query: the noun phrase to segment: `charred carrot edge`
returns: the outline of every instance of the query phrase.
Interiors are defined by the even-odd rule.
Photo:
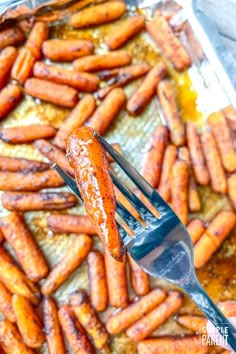
[[[167,146],[164,152],[163,159],[162,168],[161,166],[160,180],[158,186],[158,191],[159,193],[166,202],[170,201],[170,177],[172,168],[177,156],[177,149],[174,145],[170,145],[168,146]]]
[[[89,284],[90,292],[90,297],[92,305],[96,311],[103,311],[107,308],[108,302],[107,280],[106,277],[104,259],[103,255],[98,251],[93,251],[89,253],[87,261],[88,265]]]
[[[12,68],[11,73],[11,78],[17,81],[22,84],[24,84],[27,79],[32,75],[33,69],[34,64],[36,60],[35,56],[32,53],[30,49],[24,47],[22,48],[21,48]]]
[[[81,234],[81,235],[75,237],[73,241],[67,249],[64,255],[60,261],[53,267],[42,286],[41,289],[42,294],[49,295],[53,293],[57,288],[61,286],[61,285],[78,266],[84,261],[92,247],[92,240],[89,236]]]
[[[221,301],[217,304],[219,308],[224,314],[227,317],[232,317],[236,316],[236,300],[223,300],[225,301]]]
[[[64,354],[66,353],[65,348],[60,322],[59,323],[58,311],[56,303],[52,298],[44,298],[42,303],[43,313],[44,329],[46,337],[48,349],[49,353],[51,354],[55,353],[60,354]]]
[[[177,311],[182,304],[183,300],[183,296],[180,292],[174,291],[167,296],[166,300],[150,312],[129,327],[126,331],[127,336],[133,340],[137,342],[142,340],[149,336],[153,331],[155,329],[163,323],[172,315]]]
[[[206,318],[202,316],[184,315],[179,315],[177,318],[177,322],[182,326],[187,328],[195,332],[200,333],[205,333],[207,320]]]
[[[70,304],[72,307],[75,314],[79,321],[90,337],[94,345],[97,350],[102,351],[108,352],[109,348],[108,342],[109,338],[109,335],[106,330],[89,301],[88,296],[84,290],[80,290],[70,296]]]
[[[43,42],[47,40],[49,31],[47,23],[41,21],[37,21],[34,25],[30,33],[25,45],[26,48],[29,49],[37,60],[40,59],[41,55],[41,49]]]
[[[88,216],[84,215],[75,215],[69,214],[71,215],[65,214],[67,215],[59,214],[51,214],[47,219],[47,227],[52,231],[55,233],[74,233],[81,234],[96,235],[96,229],[95,227]]]
[[[15,322],[16,321],[16,317],[12,306],[12,294],[0,280],[0,311],[5,317],[5,318],[11,322]]]
[[[149,278],[147,273],[145,273],[133,259],[129,256],[128,258],[129,260],[130,270],[131,284],[134,291],[138,296],[143,296],[147,294],[150,290]]]
[[[31,348],[40,348],[45,341],[45,336],[42,329],[42,325],[35,311],[35,310],[31,304],[27,299],[20,295],[14,294],[12,300],[12,304],[16,317],[16,322],[20,333],[21,333],[24,343]]]
[[[108,80],[112,78],[111,83],[115,83],[122,84],[127,80],[131,80],[139,77],[144,75],[149,71],[150,71],[151,67],[150,65],[144,62],[145,63],[136,64],[132,64],[124,67],[105,70],[98,73],[98,77],[102,80]]]
[[[56,130],[53,126],[49,125],[44,125],[38,124],[40,125],[35,125],[20,127],[5,128],[0,130],[0,139],[7,143],[12,144],[28,143],[41,138],[48,138],[52,137],[56,134]]]
[[[2,89],[6,83],[9,77],[11,69],[17,57],[18,53],[17,49],[13,47],[9,46],[11,47],[7,47],[1,51],[0,56],[0,89]]]
[[[12,84],[8,84],[6,87],[1,90],[0,95],[0,119],[1,119],[7,116],[7,115],[11,110],[15,108],[15,107],[21,99],[22,97],[22,92],[20,88],[16,85]]]
[[[0,31],[0,49],[2,49],[8,46],[15,45],[16,45],[22,42],[25,38],[24,34],[23,33],[20,29],[20,28],[16,26],[14,27],[8,28],[4,30]]]
[[[106,327],[109,333],[113,334],[117,334],[125,329],[130,326],[145,315],[151,311],[157,306],[165,300],[166,294],[164,290],[158,288],[153,290],[149,293],[141,298],[136,302],[132,303],[127,307],[119,312],[114,314],[109,317],[106,323]]]
[[[195,244],[201,237],[204,234],[205,230],[205,226],[203,222],[199,219],[194,219],[187,225],[187,229],[189,233],[189,234],[191,237],[193,244]]]
[[[235,210],[236,210],[236,174],[234,174],[230,176],[227,181],[228,183],[228,194],[230,198],[232,204]]]
[[[21,158],[17,158],[5,156],[0,156],[0,171],[19,172],[39,172],[44,171],[49,169],[49,164],[40,161]]]

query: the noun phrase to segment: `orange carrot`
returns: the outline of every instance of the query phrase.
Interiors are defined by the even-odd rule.
[[[129,259],[130,271],[131,284],[134,291],[138,296],[142,296],[147,294],[150,290],[149,278],[147,273],[145,273],[133,259],[129,256],[128,259]]]
[[[56,134],[56,130],[53,126],[49,125],[42,125],[41,124],[37,125],[25,126],[5,128],[0,130],[0,139],[7,143],[11,144],[15,144],[28,143],[41,138],[48,138],[52,137]]]
[[[27,79],[31,76],[32,76],[33,68],[34,64],[36,60],[35,56],[32,53],[30,49],[24,47],[22,48],[21,48],[13,66],[11,72],[11,78],[17,81],[22,84],[24,84]]]
[[[94,225],[91,221],[89,217],[84,215],[79,215],[65,214],[67,215],[59,214],[53,214],[47,217],[47,225],[49,229],[55,233],[75,233],[80,234],[82,233],[90,235],[96,235],[96,229]]]
[[[225,301],[221,301],[217,304],[219,308],[224,314],[227,317],[232,317],[236,316],[236,300],[223,300]]]
[[[1,119],[7,116],[7,115],[18,103],[21,99],[22,95],[22,92],[19,86],[12,84],[8,84],[6,87],[1,90],[0,95],[0,119]]]
[[[6,83],[9,77],[11,69],[17,57],[18,53],[15,47],[7,47],[1,51],[0,56],[0,89],[2,89]]]
[[[29,49],[37,60],[40,59],[41,55],[41,49],[43,42],[47,40],[48,36],[48,27],[47,23],[39,21],[34,24],[34,25],[32,29],[26,42],[25,47]]]
[[[232,175],[228,178],[228,194],[231,201],[232,205],[236,211],[236,174],[234,174]]]
[[[2,282],[0,280],[0,312],[4,315],[7,320],[11,322],[15,322],[16,321],[16,317],[12,306],[12,294]]]
[[[2,49],[8,46],[21,44],[20,43],[25,39],[25,37],[23,33],[20,29],[21,28],[14,26],[16,27],[11,27],[0,31],[0,49]]]
[[[206,328],[207,320],[206,318],[201,316],[185,315],[179,315],[177,318],[177,322],[182,326],[187,328],[193,331],[201,334],[206,332]]]
[[[19,158],[4,156],[0,156],[0,171],[19,172],[26,172],[24,173],[33,172],[39,172],[44,171],[49,169],[49,164],[40,161],[24,159],[25,158]]]
[[[174,145],[170,145],[168,146],[167,146],[164,153],[162,166],[161,169],[160,179],[158,187],[158,191],[164,200],[167,202],[170,200],[170,177],[173,165],[176,159],[177,155],[177,149]]]
[[[201,237],[204,234],[205,230],[205,226],[203,222],[199,219],[194,219],[187,225],[187,229],[192,240],[193,244],[195,244]]]

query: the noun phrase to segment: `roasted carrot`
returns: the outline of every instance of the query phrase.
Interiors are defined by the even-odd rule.
[[[99,106],[91,117],[88,122],[88,126],[90,127],[102,135],[107,129],[110,124],[116,117],[120,111],[125,102],[126,98],[124,92],[121,88],[115,88],[108,94],[104,100]]]
[[[70,296],[70,303],[77,318],[90,337],[95,347],[98,351],[108,353],[109,351],[109,347],[108,342],[109,336],[106,330],[104,325],[103,325],[89,301],[89,297],[84,290],[79,290]]]
[[[186,131],[187,145],[189,150],[191,162],[192,167],[196,182],[201,185],[207,185],[209,182],[209,175],[204,156],[202,149],[199,135],[196,128],[193,123],[187,121],[186,126]]]
[[[17,321],[16,320],[16,318],[12,305],[12,294],[0,280],[0,311],[8,321],[13,322]]]
[[[168,140],[168,131],[166,127],[162,126],[157,126],[153,132],[151,138],[149,150],[147,151],[143,167],[142,174],[143,176],[149,183],[153,188],[157,187],[160,179],[162,164],[164,153]]]
[[[108,294],[109,302],[112,306],[116,307],[125,308],[128,303],[128,292],[126,272],[126,266],[125,262],[118,262],[110,255],[109,251],[105,249],[104,252],[105,261],[105,265],[107,280]]]
[[[201,134],[201,143],[206,162],[210,177],[211,185],[212,189],[216,192],[221,193],[226,193],[227,191],[227,183],[225,175],[217,148],[216,143],[212,134],[212,133],[206,131]]]
[[[142,340],[149,336],[153,331],[155,329],[163,323],[172,315],[177,311],[182,304],[183,300],[183,295],[179,292],[173,290],[168,296],[164,302],[159,305],[132,325],[125,331],[128,337],[137,342]]]
[[[110,34],[109,34],[105,40],[105,45],[106,43],[110,50],[116,50],[127,42],[144,28],[145,24],[144,17],[140,15],[141,16],[134,16],[127,19],[123,21],[117,26],[112,29]]]
[[[79,215],[65,214],[67,215],[59,214],[53,214],[47,217],[47,225],[49,229],[55,233],[75,233],[80,234],[82,233],[90,235],[95,235],[96,233],[96,229],[94,225],[91,221],[89,217],[84,215]]]
[[[195,244],[201,237],[204,234],[205,230],[205,226],[203,222],[199,219],[194,219],[187,225],[187,229],[192,240],[193,244]]]
[[[38,149],[40,153],[51,161],[51,162],[55,163],[59,166],[70,175],[74,177],[74,172],[72,168],[71,168],[64,152],[60,149],[46,140],[42,139],[35,141],[34,146]]]
[[[42,325],[34,309],[29,300],[24,297],[20,295],[14,294],[12,300],[12,304],[16,317],[16,321],[19,331],[22,336],[24,342],[28,347],[33,348],[40,348],[45,341],[45,336],[42,329]]]
[[[177,146],[181,146],[185,144],[185,130],[179,114],[175,96],[174,90],[169,80],[161,80],[157,87],[157,92],[164,115],[165,119],[166,119],[167,125],[170,131],[170,138],[172,143]]]
[[[27,94],[39,99],[53,103],[60,106],[71,108],[75,106],[78,101],[78,94],[76,90],[66,85],[63,85],[36,78],[31,78],[26,81],[24,87]]]
[[[43,43],[42,49],[44,56],[48,58],[52,61],[59,62],[70,62],[78,58],[92,54],[94,50],[94,46],[92,42],[88,40],[76,39],[65,39],[67,40],[59,39],[61,40],[55,39],[50,39]]]
[[[184,315],[180,315],[177,317],[177,321],[180,325],[200,334],[206,332],[206,328],[207,320],[206,318],[202,316]]]
[[[223,300],[225,301],[220,301],[217,305],[222,312],[223,312],[226,317],[232,317],[236,316],[236,300]]]
[[[91,303],[93,307],[96,311],[103,311],[107,308],[108,302],[107,282],[105,270],[104,258],[102,254],[98,251],[93,251],[89,253],[87,261],[88,263],[88,271],[89,279],[90,295]]]
[[[60,322],[59,323],[58,311],[56,303],[52,298],[44,298],[42,303],[43,313],[44,331],[46,336],[48,351],[49,354],[64,354],[66,353],[62,334]]]
[[[67,249],[64,255],[61,259],[52,269],[46,279],[41,288],[41,292],[45,295],[49,295],[53,293],[73,272],[80,264],[84,261],[92,247],[92,239],[88,236],[84,234],[75,237],[70,245]]]
[[[165,77],[167,68],[166,69],[166,65],[162,62],[158,62],[147,74],[144,79],[140,86],[137,89],[131,96],[128,101],[126,107],[128,112],[133,115],[137,115],[141,113],[148,104],[150,101],[155,92],[156,88],[156,87],[161,80]]]
[[[236,174],[234,174],[230,176],[227,181],[228,183],[228,194],[231,201],[232,205],[236,211]]]
[[[39,172],[44,171],[49,169],[49,164],[40,161],[34,160],[30,160],[22,158],[18,158],[5,156],[0,156],[0,171],[19,172],[26,172],[24,173],[33,172]]]
[[[22,92],[19,86],[12,84],[8,84],[6,87],[1,90],[0,95],[0,119],[4,118],[12,109],[14,109],[20,100],[22,96]]]
[[[228,172],[234,172],[236,169],[236,153],[233,146],[233,142],[231,138],[230,131],[225,117],[222,112],[218,111],[219,112],[212,113],[208,118],[208,122],[216,142],[217,147],[221,158],[221,162],[224,168]]]
[[[236,111],[233,106],[229,105],[223,109],[223,113],[226,119],[230,129],[232,133],[232,135],[235,135],[236,131]],[[234,143],[234,148],[235,146],[235,141]]]
[[[25,39],[25,37],[23,33],[20,29],[20,28],[15,26],[15,27],[8,28],[1,31],[0,32],[0,49],[2,49],[8,46],[21,44],[20,43]]]
[[[56,145],[60,148],[64,150],[65,148],[65,141],[66,139],[73,130],[80,127],[88,120],[95,110],[96,106],[96,104],[95,100],[93,96],[89,94],[88,94],[83,97],[70,113],[60,127],[54,139],[54,144]]]
[[[13,212],[5,216],[0,219],[0,226],[3,233],[4,237],[12,247],[21,266],[24,271],[29,279],[36,282],[46,276],[49,270],[45,259],[43,254],[35,241],[22,216],[15,212]]]
[[[158,13],[157,13],[152,20],[146,23],[146,28],[148,32],[153,39],[164,54],[170,61],[178,71],[182,71],[188,68],[191,64],[191,60],[187,52],[179,40],[175,35],[172,30],[165,18]]]
[[[48,27],[47,23],[39,21],[34,24],[34,25],[32,29],[26,42],[25,47],[31,51],[34,57],[38,60],[41,56],[41,52],[42,44],[47,40],[48,36]]]
[[[0,246],[0,258],[4,260],[9,263],[14,264],[15,264],[15,262],[13,258],[12,257],[3,246]],[[1,235],[2,239],[1,242],[5,241],[4,237],[2,232],[1,231]]]
[[[0,89],[2,89],[6,83],[9,77],[11,69],[17,57],[18,53],[17,49],[14,47],[7,47],[1,51],[0,56]]]
[[[161,168],[160,179],[158,187],[158,191],[162,197],[166,202],[170,202],[170,177],[173,165],[176,159],[177,155],[177,149],[174,145],[170,145],[168,146],[167,146],[164,153],[162,166]]]
[[[203,266],[210,259],[213,254],[220,246],[231,231],[235,225],[236,219],[234,212],[230,211],[220,211],[216,216],[210,223],[205,232],[198,242],[196,244],[194,248],[194,262],[195,268],[199,268]]]
[[[78,90],[86,92],[92,92],[98,89],[99,83],[98,78],[94,75],[90,73],[82,73],[66,69],[45,64],[44,62],[36,62],[33,69],[33,73],[34,77],[36,77],[40,79],[44,79],[50,81],[60,84],[64,84],[72,87]]]
[[[83,328],[77,320],[73,312],[70,308],[66,306],[63,306],[59,309],[58,314],[60,323],[63,330],[63,332],[68,342],[73,354],[95,354],[95,351],[89,341],[85,332]]]
[[[26,212],[24,211],[47,210],[61,210],[70,208],[76,205],[78,201],[77,197],[74,194],[66,192],[47,192],[43,193],[27,192],[6,192],[1,195],[2,204],[5,209],[12,211],[19,211]]]
[[[0,344],[6,354],[32,354],[35,352],[34,351],[27,347],[23,341],[19,332],[16,326],[12,323],[7,320],[2,320],[4,321],[0,321]]]
[[[185,353],[192,354],[207,354],[209,350],[209,346],[203,345],[202,340],[200,336],[180,337],[174,337],[168,336],[170,337],[164,337],[149,339],[143,341],[139,343],[137,348],[138,350],[138,354],[181,354]]]
[[[149,278],[147,273],[145,273],[133,259],[129,256],[128,259],[129,259],[130,271],[131,284],[134,291],[138,296],[143,296],[147,294],[150,290]]]
[[[180,219],[185,226],[188,221],[188,192],[189,178],[189,174],[188,167],[185,161],[181,160],[176,160],[172,168],[170,183],[171,201],[173,209]]]
[[[119,50],[121,51],[116,51],[105,54],[97,55],[92,55],[81,58],[78,59],[73,62],[73,66],[74,70],[79,71],[86,71],[90,72],[108,69],[119,67],[130,64],[132,59],[130,54],[127,51],[123,50]]]
[[[106,23],[111,22],[119,18],[123,15],[126,10],[126,6],[124,2],[120,1],[113,1],[111,2],[106,2],[103,4],[93,6],[83,9],[77,13],[73,14],[69,20],[69,24],[76,28],[83,28],[87,27],[100,25]]]
[[[11,172],[0,172],[0,190],[5,191],[22,191],[20,190],[27,191],[35,191],[46,188],[56,188],[64,185],[65,184],[61,177],[60,177],[56,171],[52,170],[47,170],[41,172],[29,173],[25,174],[24,172],[19,173]]]
[[[36,60],[35,56],[32,53],[30,49],[24,47],[22,48],[21,48],[12,68],[11,73],[11,78],[17,81],[22,84],[24,84],[27,79],[31,76],[32,76],[33,68],[34,64]]]
[[[39,124],[41,125],[35,125],[5,128],[0,130],[0,139],[7,143],[12,144],[29,143],[37,139],[44,138],[48,138],[52,137],[56,134],[56,130],[53,126],[49,125],[43,125]]]

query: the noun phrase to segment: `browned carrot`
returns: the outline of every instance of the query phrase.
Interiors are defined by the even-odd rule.
[[[37,60],[40,59],[41,55],[41,49],[43,42],[47,40],[48,36],[48,27],[47,23],[39,21],[34,24],[34,25],[32,29],[26,42],[25,47],[29,49]]]
[[[124,2],[120,1],[115,1],[111,2],[106,2],[103,4],[93,6],[83,9],[77,13],[73,14],[69,20],[69,24],[76,28],[83,28],[93,26],[95,26],[113,21],[119,18],[123,15],[126,10],[126,6]]]
[[[3,246],[0,246],[0,258],[4,260],[9,263],[14,264],[15,264],[15,262],[13,258],[11,256]],[[5,241],[2,231],[1,233],[2,241],[0,242]]]
[[[32,53],[30,49],[24,47],[22,48],[21,48],[13,66],[11,72],[11,78],[17,81],[22,84],[24,84],[27,79],[32,75],[33,69],[34,64],[36,60],[35,56]]]
[[[147,273],[145,273],[133,259],[129,256],[128,259],[129,259],[130,271],[131,284],[134,291],[138,296],[142,296],[147,294],[150,290],[149,278]]]
[[[68,86],[59,84],[36,78],[31,78],[26,81],[24,87],[27,94],[39,99],[47,101],[53,103],[57,105],[66,107],[71,108],[75,106],[78,101],[78,94],[75,89]]]
[[[74,194],[66,192],[47,192],[43,193],[27,192],[4,192],[1,197],[2,203],[5,209],[12,211],[22,211],[47,210],[61,210],[70,208],[76,205],[78,201],[77,197]]]
[[[75,215],[69,214],[71,215],[65,214],[67,215],[59,214],[53,214],[47,217],[47,227],[55,233],[75,233],[80,234],[82,233],[90,235],[95,235],[96,233],[96,229],[94,225],[91,221],[89,217],[84,215]]]
[[[185,130],[179,114],[175,96],[174,90],[169,80],[162,80],[157,87],[157,92],[160,102],[168,127],[170,131],[170,137],[173,144],[177,146],[181,146],[185,144]]]
[[[33,69],[33,75],[38,78],[43,79],[54,82],[60,84],[64,84],[73,87],[78,90],[88,92],[92,92],[98,89],[99,84],[99,80],[95,75],[88,73],[82,73],[69,70],[66,69],[48,65],[43,62],[36,62]]]
[[[223,301],[222,301],[217,304],[219,308],[224,314],[227,317],[232,317],[236,316],[236,300],[225,300]]]
[[[66,306],[62,306],[59,310],[58,314],[60,323],[63,330],[63,332],[68,342],[73,354],[95,354],[95,352],[87,337],[85,332],[83,328],[77,320],[74,314],[70,308]]]
[[[158,13],[157,13],[152,20],[146,23],[146,28],[151,37],[152,37],[158,46],[165,55],[175,67],[179,71],[183,71],[191,65],[191,60],[187,52],[179,40],[174,34],[171,28],[165,18]]]
[[[1,51],[0,56],[0,89],[2,89],[6,83],[9,77],[11,69],[17,57],[18,53],[16,48],[12,47],[7,47]]]
[[[109,347],[108,342],[109,336],[106,330],[89,301],[89,297],[84,290],[80,290],[70,296],[70,304],[72,307],[75,314],[79,321],[90,337],[95,347],[98,351],[108,353],[109,351]]]
[[[181,354],[185,353],[192,354],[207,354],[209,350],[207,345],[203,345],[202,340],[200,336],[180,337],[172,337],[164,337],[149,339],[142,341],[138,344],[138,354]]]
[[[172,315],[177,311],[182,304],[183,300],[183,296],[180,292],[174,291],[168,295],[165,301],[155,308],[132,325],[125,331],[128,337],[137,342],[142,340],[149,336],[153,331],[155,329],[163,323]]]
[[[110,34],[109,34],[105,40],[105,42],[111,51],[117,49],[123,45],[143,29],[145,25],[144,17],[142,16],[133,16],[123,21],[117,26],[113,29],[112,29]]]
[[[132,95],[129,99],[126,107],[128,112],[133,115],[137,115],[141,113],[150,101],[155,92],[156,88],[156,87],[161,80],[165,77],[166,73],[166,66],[163,62],[159,62],[148,72],[140,86],[137,89]]]
[[[43,125],[39,124],[41,125],[19,126],[21,127],[5,128],[0,130],[0,139],[7,143],[12,144],[28,143],[41,138],[48,138],[52,137],[56,134],[56,130],[53,126],[49,125]]]
[[[107,283],[105,269],[104,258],[102,254],[98,251],[93,251],[89,253],[87,262],[88,262],[89,285],[90,289],[90,297],[92,305],[96,311],[103,311],[107,308],[108,302]]]
[[[40,348],[45,341],[45,336],[42,329],[42,325],[35,311],[35,310],[31,304],[27,299],[20,295],[14,294],[12,300],[12,304],[16,317],[16,321],[19,331],[22,336],[24,343],[31,348]]]
[[[132,59],[130,54],[127,51],[123,50],[119,50],[121,51],[116,51],[105,54],[97,55],[92,55],[81,58],[78,59],[73,62],[73,66],[74,70],[79,71],[86,71],[90,72],[114,68],[130,64]]]
[[[128,305],[128,293],[126,273],[126,266],[125,262],[118,262],[110,255],[109,251],[105,249],[104,251],[105,261],[106,274],[107,278],[108,294],[109,302],[112,306],[124,308]]]
[[[0,95],[0,119],[4,118],[17,104],[20,100],[22,96],[22,92],[19,86],[12,84],[8,84],[6,87],[1,90]]]
[[[73,130],[80,127],[88,120],[95,110],[96,106],[96,104],[95,100],[93,96],[89,94],[88,94],[83,97],[71,112],[62,124],[59,129],[54,139],[54,144],[58,146],[60,148],[64,150],[65,148],[65,141],[66,139]]]
[[[0,156],[0,171],[19,172],[26,172],[24,173],[33,172],[39,172],[44,171],[49,169],[49,164],[40,161],[34,160],[30,160],[22,158],[18,158],[5,156]]]
[[[69,62],[81,57],[86,56],[93,53],[94,49],[94,46],[92,42],[88,40],[76,39],[67,39],[65,40],[51,39],[44,42],[42,49],[44,55],[52,61],[59,62]]]
[[[52,298],[44,298],[42,303],[43,313],[44,329],[46,337],[48,350],[49,354],[66,354],[63,338],[60,324],[58,314],[57,306],[55,302]]]
[[[155,189],[158,185],[161,173],[162,164],[164,153],[168,140],[168,131],[166,127],[162,126],[157,126],[152,134],[149,150],[147,152],[142,173],[143,176],[149,183]]]
[[[186,132],[187,144],[189,151],[194,174],[196,182],[201,185],[207,185],[209,182],[209,175],[204,156],[203,154],[199,135],[196,128],[193,123],[187,121],[186,126]]]
[[[56,171],[52,170],[47,170],[41,172],[29,173],[25,174],[24,172],[19,173],[11,172],[0,172],[0,190],[5,191],[22,191],[20,190],[27,191],[35,191],[46,188],[56,188],[64,185],[65,184],[61,177],[60,177]]]
[[[91,117],[88,122],[88,126],[90,127],[102,135],[106,130],[112,121],[113,121],[120,111],[125,102],[126,98],[124,92],[121,88],[115,88],[108,94],[104,100],[99,106]]]
[[[53,293],[57,288],[61,286],[61,285],[80,264],[84,261],[92,247],[92,239],[88,236],[84,234],[75,237],[70,245],[67,249],[64,255],[59,262],[52,269],[46,279],[41,288],[41,292],[45,295],[49,295]]]
[[[177,149],[174,145],[170,145],[168,146],[167,146],[164,153],[162,166],[161,169],[160,179],[158,187],[158,191],[162,197],[166,202],[170,201],[170,177],[173,165],[176,159],[177,155]]]
[[[23,217],[15,212],[13,212],[5,216],[0,219],[0,226],[5,238],[12,247],[21,266],[28,277],[33,281],[37,281],[46,276],[49,270],[45,259],[41,251],[36,243],[27,226],[24,221]]]
[[[74,172],[72,168],[71,168],[64,152],[60,149],[46,140],[42,139],[35,141],[34,146],[39,150],[41,154],[47,158],[52,162],[57,164],[59,166],[65,171],[72,176],[74,176]]]
[[[8,46],[20,44],[25,38],[24,34],[23,33],[20,29],[20,28],[15,26],[15,27],[8,28],[1,31],[0,32],[0,49],[2,49]]]
[[[213,135],[209,132],[206,131],[201,134],[201,141],[202,147],[210,177],[211,184],[212,188],[215,192],[222,193],[226,193],[227,191],[227,183],[224,171],[221,162],[219,154],[216,145]]]
[[[210,223],[205,232],[198,242],[196,244],[194,248],[194,264],[196,268],[202,267],[210,259],[213,254],[220,246],[231,231],[235,225],[236,219],[234,212],[230,211],[221,211]]]
[[[236,211],[236,174],[234,174],[232,175],[228,178],[228,194],[230,198],[232,205]]]
[[[234,149],[232,140],[230,135],[230,131],[225,117],[224,116],[222,112],[218,111],[219,112],[212,113],[208,118],[208,122],[212,131],[214,137],[220,154],[221,160],[221,162],[224,168],[227,172],[234,172],[236,169],[236,153]]]
[[[12,294],[0,280],[0,312],[4,315],[7,320],[11,322],[15,322],[16,321],[16,317],[12,306]]]
[[[187,229],[189,233],[189,234],[191,237],[193,244],[195,244],[201,237],[204,234],[205,230],[205,226],[203,222],[199,219],[194,219],[187,225]]]
[[[207,320],[206,318],[201,316],[185,315],[180,315],[177,317],[177,321],[180,325],[200,334],[206,332],[206,326]]]
[[[23,341],[19,332],[16,326],[7,320],[2,320],[4,321],[0,321],[0,344],[6,354],[32,354],[35,352],[34,351],[27,347]]]

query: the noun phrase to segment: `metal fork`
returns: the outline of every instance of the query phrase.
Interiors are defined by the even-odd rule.
[[[161,197],[126,159],[121,155],[105,140],[100,135],[96,135],[110,155],[144,195],[147,199],[158,212],[160,216],[158,219],[151,211],[117,176],[113,171],[110,171],[114,184],[136,209],[142,217],[146,224],[145,228],[118,200],[117,203],[117,213],[123,221],[133,232],[134,236],[132,238],[118,221],[117,221],[121,237],[128,252],[141,268],[154,277],[162,278],[178,286],[184,290],[219,331],[232,349],[236,351],[236,330],[225,317],[209,297],[200,284],[195,274],[193,259],[193,247],[191,239],[185,227],[170,207]],[[78,197],[82,200],[81,196],[74,179],[68,175],[58,166],[54,164],[54,167],[67,184]]]

